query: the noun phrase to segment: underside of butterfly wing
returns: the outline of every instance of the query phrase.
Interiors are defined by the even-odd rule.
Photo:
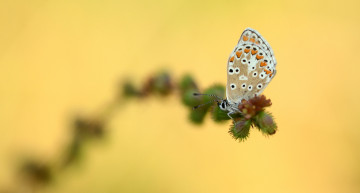
[[[227,71],[227,100],[231,103],[240,103],[243,99],[247,100],[252,97],[260,95],[265,88],[275,75],[276,73],[276,61],[272,50],[270,46],[267,42],[257,31],[250,28],[247,28],[242,34],[238,43],[228,60]]]

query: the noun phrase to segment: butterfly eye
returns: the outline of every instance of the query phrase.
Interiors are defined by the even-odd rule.
[[[261,83],[260,82],[257,86],[258,89],[261,89],[263,87]]]
[[[249,91],[251,91],[253,87],[251,86],[253,85],[249,85],[248,88]]]
[[[236,87],[236,85],[234,84],[230,84],[231,91],[232,89],[233,91]]]
[[[221,106],[224,110],[225,108],[225,103],[221,103]]]
[[[235,69],[235,74],[239,74],[240,72],[240,70],[237,66]]]
[[[251,75],[254,77],[256,77],[258,75],[257,72],[255,72]]]
[[[233,75],[234,74],[234,70],[233,67],[229,67],[228,73],[229,75]]]
[[[244,83],[240,86],[244,89],[246,88],[246,83]]]

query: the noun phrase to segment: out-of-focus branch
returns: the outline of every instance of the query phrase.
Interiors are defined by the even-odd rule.
[[[92,117],[76,117],[73,121],[71,128],[71,136],[70,141],[60,154],[59,158],[55,159],[50,162],[39,159],[30,159],[24,160],[19,169],[19,181],[14,189],[0,191],[5,193],[26,192],[36,192],[42,187],[52,182],[64,170],[78,161],[82,152],[83,148],[89,140],[100,140],[106,133],[106,128],[107,124],[111,119],[113,114],[120,109],[121,104],[129,102],[129,98],[137,98],[142,99],[152,95],[165,97],[173,93],[179,94],[183,105],[189,110],[189,119],[193,124],[201,125],[205,118],[206,114],[211,114],[212,119],[216,122],[225,122],[230,120],[226,112],[221,110],[215,102],[211,102],[214,98],[206,95],[194,96],[195,93],[213,94],[223,98],[225,94],[225,87],[221,85],[214,85],[202,91],[194,79],[189,75],[185,75],[176,83],[169,73],[162,72],[155,75],[151,76],[138,88],[129,81],[127,81],[121,85],[118,94],[113,102],[105,106],[101,112]],[[229,131],[230,135],[237,140],[244,141],[249,135],[250,127],[257,127],[263,134],[268,135],[275,134],[277,127],[271,114],[263,110],[271,105],[271,101],[265,98],[265,96],[259,96],[243,102],[238,107],[241,113],[233,115],[234,119]],[[202,104],[199,108],[193,110],[193,107]]]

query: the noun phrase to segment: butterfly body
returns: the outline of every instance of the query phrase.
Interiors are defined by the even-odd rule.
[[[258,96],[262,93],[265,88],[274,77],[276,73],[276,61],[272,49],[265,39],[255,30],[247,27],[242,34],[238,43],[229,57],[227,67],[227,81],[226,92],[227,98],[219,103],[220,110],[228,111],[229,118],[232,118],[230,114],[240,113],[238,106],[242,100],[247,100],[253,97]]]

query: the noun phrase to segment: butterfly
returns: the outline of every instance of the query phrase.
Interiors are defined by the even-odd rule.
[[[267,41],[255,30],[251,28],[247,28],[242,33],[238,42],[228,59],[227,66],[227,76],[226,95],[226,99],[222,99],[220,97],[213,95],[208,95],[219,98],[222,100],[216,100],[220,109],[224,111],[228,111],[228,115],[231,119],[231,114],[241,113],[238,107],[242,102],[256,96],[259,96],[274,77],[276,73],[276,65],[277,63],[272,49]],[[194,94],[197,95],[207,95],[205,94]]]

